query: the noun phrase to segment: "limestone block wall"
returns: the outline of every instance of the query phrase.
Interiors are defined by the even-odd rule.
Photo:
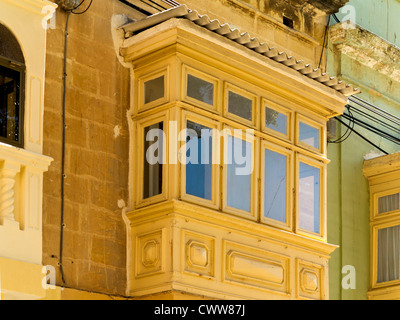
[[[129,142],[126,112],[129,108],[129,70],[124,68],[119,62],[114,48],[111,30],[111,19],[114,14],[131,14],[133,10],[116,0],[96,0],[86,13],[69,17],[68,37],[66,101],[65,196],[62,258],[65,284],[63,283],[59,266],[60,256],[61,210],[62,134],[64,35],[67,14],[58,7],[56,14],[55,28],[48,28],[44,114],[44,153],[55,159],[44,177],[43,222],[43,265],[53,265],[56,269],[57,285],[108,294],[124,295],[126,287],[126,233],[122,210],[128,198],[128,150]]]

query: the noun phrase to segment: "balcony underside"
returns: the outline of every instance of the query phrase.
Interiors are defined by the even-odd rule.
[[[132,281],[129,290],[130,295],[137,298],[169,291],[178,291],[203,297],[222,299],[328,299],[327,279],[329,254],[337,247],[332,245],[236,217],[181,201],[173,200],[134,211],[127,215],[130,222],[131,244],[129,275]]]

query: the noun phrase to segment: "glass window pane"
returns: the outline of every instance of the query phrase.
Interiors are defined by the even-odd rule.
[[[146,104],[164,97],[164,76],[162,76],[145,82],[144,84],[145,98],[145,104]]]
[[[253,104],[252,100],[251,100],[233,92],[229,91],[228,98],[228,110],[229,112],[247,120],[252,121],[252,108]]]
[[[212,199],[212,129],[201,125],[191,121],[187,121],[186,152],[186,193],[191,195],[210,200]]]
[[[162,170],[163,148],[163,122],[160,122],[149,126],[144,129],[144,157],[143,190],[143,200],[151,197],[162,193]]]
[[[377,283],[400,279],[399,278],[399,226],[395,226],[387,228],[378,229],[378,250]]]
[[[299,169],[299,226],[301,229],[317,233],[319,233],[319,218],[320,196],[320,170],[317,168],[300,162]]]
[[[287,172],[287,156],[281,154],[267,149],[265,149],[265,176],[264,185],[265,189],[264,198],[264,216],[276,220],[283,222],[286,222],[286,212]]]
[[[379,214],[396,210],[399,210],[399,193],[394,194],[381,197],[379,197],[378,202],[378,212]]]
[[[227,144],[227,153],[228,157],[227,166],[227,206],[250,212],[251,208],[251,160],[252,162],[251,153],[251,143],[238,138],[234,137],[228,135]]]
[[[304,143],[308,145],[317,149],[319,149],[320,148],[319,143],[319,131],[318,129],[308,125],[301,122],[300,121],[300,125],[299,140]]]
[[[19,141],[20,109],[20,101],[19,97],[20,93],[20,72],[12,70],[2,66],[0,66],[0,136],[13,141]]]
[[[211,83],[193,76],[189,74],[187,78],[187,96],[191,97],[198,100],[213,106],[214,89],[214,85]]]
[[[265,126],[270,129],[274,130],[285,135],[287,135],[287,116],[284,114],[280,113],[277,111],[266,107],[265,110],[266,117],[265,120]]]

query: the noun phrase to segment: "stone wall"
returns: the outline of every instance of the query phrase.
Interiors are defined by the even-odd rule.
[[[53,157],[54,161],[44,177],[43,236],[43,264],[55,266],[57,273],[57,285],[91,291],[111,294],[124,295],[126,287],[126,231],[121,208],[128,200],[128,152],[129,146],[128,125],[126,113],[129,108],[129,71],[120,64],[114,49],[111,31],[111,18],[113,14],[130,14],[132,9],[116,0],[95,0],[89,10],[83,15],[70,15],[68,33],[66,104],[65,194],[63,257],[63,266],[65,283],[62,283],[59,265],[60,251],[62,135],[63,75],[64,43],[64,32],[66,21],[66,13],[58,8],[56,15],[56,29],[48,29],[44,118],[44,154]]]
[[[314,0],[295,0],[293,1],[285,0],[215,0],[211,1],[207,0],[180,0],[179,3],[187,5],[189,9],[196,10],[201,14],[206,14],[212,19],[217,19],[222,23],[228,23],[231,27],[236,28],[243,32],[247,32],[253,37],[258,37],[261,41],[266,42],[271,47],[276,47],[280,51],[284,51],[300,60],[304,61],[311,64],[316,68],[319,64],[326,27],[329,14],[339,10],[340,4],[333,3],[336,1],[326,1],[322,2]],[[284,17],[289,19],[292,24],[291,28],[283,19]],[[335,2],[345,3],[349,0],[339,0]],[[324,56],[322,62],[322,66],[326,65]],[[140,1],[135,1],[136,5],[141,5]]]

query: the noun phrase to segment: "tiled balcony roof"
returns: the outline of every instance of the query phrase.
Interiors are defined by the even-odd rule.
[[[294,57],[289,55],[285,52],[281,51],[274,47],[271,47],[266,43],[255,37],[253,37],[247,32],[243,32],[235,28],[231,28],[229,24],[220,22],[217,20],[212,20],[206,15],[200,15],[197,11],[188,9],[184,4],[179,6],[172,8],[150,16],[144,19],[128,23],[120,27],[125,33],[125,37],[128,38],[144,30],[152,27],[170,19],[175,18],[183,18],[189,20],[198,25],[224,37],[260,54],[297,71],[301,74],[335,90],[346,96],[350,96],[359,93],[359,89],[325,73],[319,68],[315,68],[309,64],[302,60],[298,60]]]

